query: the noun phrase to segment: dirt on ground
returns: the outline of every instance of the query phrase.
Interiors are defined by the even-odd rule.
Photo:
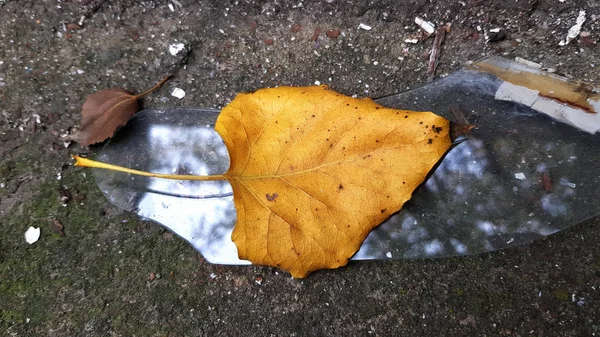
[[[140,93],[169,73],[174,78],[141,102],[144,107],[223,107],[238,93],[280,85],[312,85],[319,82],[345,94],[377,98],[426,84],[431,37],[412,44],[404,40],[421,37],[414,19],[417,15],[437,25],[450,24],[435,77],[445,76],[486,55],[525,58],[568,78],[600,86],[600,46],[600,2],[589,0],[342,1],[338,0],[309,1],[73,0],[0,0],[0,334],[7,336],[407,336],[589,336],[600,335],[600,218],[596,218],[523,247],[470,257],[386,262],[351,262],[346,268],[317,272],[300,281],[274,268],[258,266],[222,266],[208,264],[193,248],[155,223],[144,221],[111,205],[98,189],[90,171],[72,167],[71,153],[95,155],[101,147],[67,146],[60,137],[78,127],[81,107],[88,94],[103,88],[118,87]],[[588,12],[582,35],[568,45],[558,47],[582,9]],[[42,228],[39,241],[29,246],[22,237],[29,226]],[[185,50],[174,56],[168,50],[173,43],[183,43]],[[182,100],[170,95],[175,86],[187,92]],[[489,36],[492,28],[501,28],[503,36]],[[69,201],[60,200],[68,189]],[[56,220],[64,227],[57,231]]]

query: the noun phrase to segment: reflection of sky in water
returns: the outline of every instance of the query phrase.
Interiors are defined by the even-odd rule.
[[[235,213],[232,197],[222,198],[207,198],[201,199],[180,197],[155,193],[144,193],[137,206],[139,215],[156,221],[164,225],[188,241],[197,249],[202,251],[204,257],[211,263],[238,263],[236,245],[230,240],[233,223],[227,223],[227,219],[236,220],[230,216]],[[222,162],[213,158],[224,158],[224,147],[220,138],[213,129],[207,128],[153,125],[148,132],[149,146],[160,154],[151,158],[152,164],[149,168],[151,172],[203,175],[223,172]],[[184,181],[161,179],[151,179],[148,186],[150,190],[190,196],[207,196],[231,193],[231,186],[226,182],[212,182]]]
[[[454,238],[452,238],[451,237],[450,242],[454,250],[459,254],[466,254],[467,252],[467,247],[460,241]]]
[[[436,255],[442,251],[443,250],[441,241],[435,239],[426,243],[424,247],[425,253],[432,256]]]
[[[481,221],[477,223],[477,228],[487,235],[492,235],[496,232],[497,228],[491,222],[487,221]]]

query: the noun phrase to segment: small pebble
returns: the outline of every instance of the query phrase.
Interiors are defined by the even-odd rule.
[[[184,98],[186,94],[184,90],[180,88],[174,88],[171,94],[174,98],[175,97],[179,99],[183,99]]]
[[[326,32],[326,36],[330,38],[336,38],[340,35],[340,31],[336,29],[332,29],[334,30],[329,30]]]
[[[373,28],[372,27],[363,23],[360,23],[358,28],[364,30],[369,31]]]
[[[38,241],[38,240],[40,236],[40,228],[29,227],[25,234],[25,239],[27,243],[32,244]]]
[[[175,44],[171,44],[169,47],[169,53],[174,56],[178,55],[177,54],[185,49],[185,45],[182,43],[179,43]]]

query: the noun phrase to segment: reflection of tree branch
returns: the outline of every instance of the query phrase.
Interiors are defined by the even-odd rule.
[[[156,190],[154,189],[148,188],[144,191],[151,193],[153,193],[161,195],[177,197],[188,199],[207,199],[220,198],[229,197],[233,196],[233,192],[218,194],[199,196],[200,195],[193,195],[181,194],[163,191]]]

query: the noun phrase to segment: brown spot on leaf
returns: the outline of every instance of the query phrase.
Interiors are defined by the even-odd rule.
[[[274,193],[271,195],[267,193],[266,196],[266,198],[267,200],[272,202],[275,201],[278,196],[278,193]]]

